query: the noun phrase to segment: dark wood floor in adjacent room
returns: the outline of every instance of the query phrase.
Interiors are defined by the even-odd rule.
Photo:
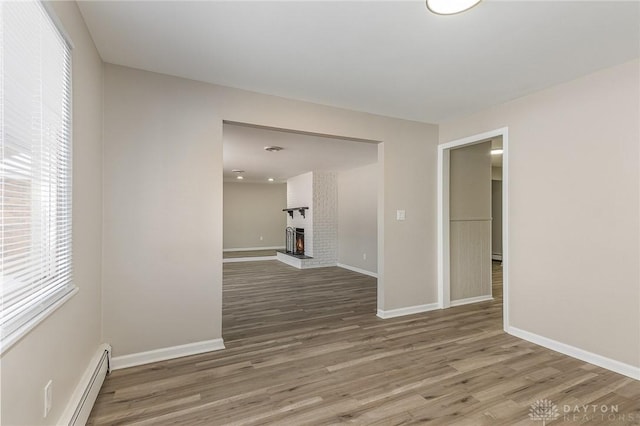
[[[502,332],[501,267],[494,262],[494,301],[386,320],[376,318],[376,280],[341,268],[298,270],[275,261],[224,264],[223,332],[226,350],[115,371],[106,379],[88,424],[182,425],[333,424],[389,425],[421,423],[467,425],[520,425],[543,424],[528,419],[530,403],[547,398],[560,407],[565,404],[616,404],[625,421],[611,424],[640,424],[640,382],[542,348]],[[594,416],[577,423],[609,424]],[[554,424],[564,421],[562,415]]]
[[[251,258],[254,257],[276,257],[276,249],[265,249],[263,250],[247,250],[239,251],[223,252],[223,259]]]

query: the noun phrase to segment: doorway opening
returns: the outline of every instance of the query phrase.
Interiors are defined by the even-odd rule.
[[[226,341],[263,337],[271,333],[275,335],[325,319],[338,318],[346,312],[375,316],[380,283],[376,272],[379,262],[378,237],[381,225],[379,218],[379,176],[382,172],[382,143],[375,141],[363,140],[223,121],[223,260],[222,335]],[[271,250],[268,256],[258,256],[266,250]]]
[[[438,145],[438,305],[442,310],[453,306],[490,300],[498,289],[492,289],[491,282],[502,276],[503,315],[503,328],[507,329],[509,321],[508,285],[509,281],[508,222],[508,128],[503,128]],[[454,175],[452,180],[452,164],[476,157],[480,158],[487,155],[489,150],[499,150],[498,142],[501,146],[500,188],[501,192],[500,221],[501,245],[499,252],[491,240],[497,236],[491,225],[493,217],[498,215],[492,212],[491,194],[493,190],[493,176],[486,182],[489,200],[484,199],[485,205],[483,212],[491,213],[478,215],[468,204],[473,197],[462,197],[457,193],[452,195],[452,190],[459,186]],[[472,282],[471,278],[477,282],[474,289],[461,288],[459,283],[461,279],[465,282]],[[465,243],[465,238],[479,238],[474,247],[461,247]],[[486,269],[474,269],[474,262]],[[465,292],[474,296],[465,298]],[[489,159],[489,167],[494,166]],[[470,256],[476,256],[469,261]]]

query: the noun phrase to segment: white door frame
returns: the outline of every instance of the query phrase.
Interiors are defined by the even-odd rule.
[[[438,248],[438,306],[442,309],[450,308],[450,261],[449,182],[450,178],[449,171],[450,157],[450,149],[476,144],[499,136],[503,137],[502,196],[502,223],[503,253],[502,257],[503,267],[503,326],[506,331],[509,325],[509,315],[508,290],[509,274],[508,223],[509,219],[508,210],[508,175],[508,127],[502,128],[452,141],[438,146],[437,198],[438,208],[437,222],[438,230],[437,240]]]

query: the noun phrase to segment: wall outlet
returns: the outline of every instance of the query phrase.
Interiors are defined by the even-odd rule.
[[[263,241],[263,236],[261,236],[259,237],[260,241]]]
[[[397,214],[396,216],[398,221],[404,221],[406,217],[406,215],[405,210],[397,210]]]
[[[52,403],[52,391],[53,393],[52,384],[52,380],[48,380],[50,381],[45,385],[44,390],[44,407],[43,416],[45,419],[48,415],[51,409]]]
[[[367,259],[367,254],[365,253],[364,252],[362,256],[364,261],[365,260]]]

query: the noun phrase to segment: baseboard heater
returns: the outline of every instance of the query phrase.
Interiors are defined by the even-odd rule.
[[[84,387],[76,390],[78,393],[82,392],[77,400],[77,404],[73,413],[68,422],[68,426],[85,426],[88,419],[99,392],[106,376],[110,371],[110,347],[105,345],[101,353],[97,353],[92,360],[94,367],[93,372],[89,368],[86,372],[80,385]]]

